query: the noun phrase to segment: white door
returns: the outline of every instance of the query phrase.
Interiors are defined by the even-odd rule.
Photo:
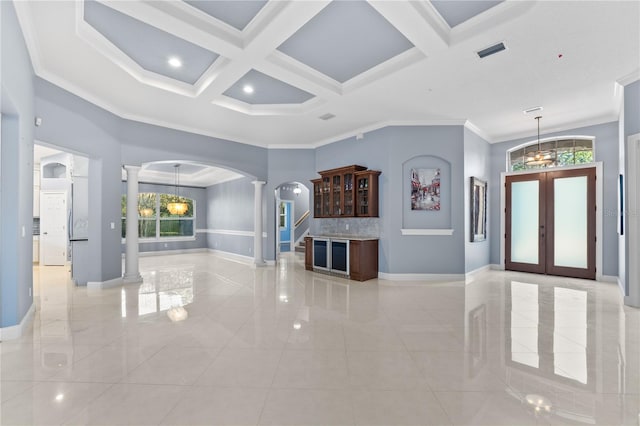
[[[67,217],[66,192],[43,192],[41,194],[40,242],[42,253],[41,265],[64,265],[67,258]]]

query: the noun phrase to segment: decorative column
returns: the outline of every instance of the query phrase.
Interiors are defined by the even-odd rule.
[[[127,173],[127,198],[126,221],[126,243],[125,266],[125,272],[122,280],[126,283],[138,283],[143,281],[139,271],[138,257],[139,253],[138,232],[138,173],[142,167],[126,165],[124,167]]]
[[[251,182],[255,185],[254,200],[254,262],[255,266],[264,266],[265,264],[263,257],[263,243],[262,232],[263,234],[262,226],[263,222],[262,205],[262,192],[265,181],[255,181]]]

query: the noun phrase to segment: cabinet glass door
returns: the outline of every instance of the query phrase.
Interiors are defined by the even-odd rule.
[[[331,208],[330,199],[330,190],[331,182],[329,177],[323,177],[322,180],[322,216],[326,217],[330,216],[330,206]]]
[[[358,215],[363,216],[367,216],[369,213],[369,181],[368,177],[362,177],[358,179]]]
[[[341,196],[342,192],[341,175],[334,175],[332,178],[332,216],[338,216],[342,214],[342,209]]]
[[[314,183],[314,217],[321,217],[322,215],[322,199],[321,186],[319,182],[315,182],[317,183]]]
[[[349,173],[344,175],[344,216],[354,216],[354,207],[353,184],[353,174]]]

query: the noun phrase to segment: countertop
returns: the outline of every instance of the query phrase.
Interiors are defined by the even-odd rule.
[[[351,240],[360,241],[379,240],[379,237],[367,236],[350,235],[344,234],[327,234],[323,235],[310,235],[311,238],[317,238],[338,239]]]

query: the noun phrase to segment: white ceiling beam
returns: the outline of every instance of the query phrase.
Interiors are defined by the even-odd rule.
[[[373,7],[426,56],[430,56],[438,52],[445,50],[449,47],[449,37],[450,29],[443,20],[430,3],[413,1],[406,2],[388,1],[369,1],[369,4]]]
[[[240,32],[229,26],[224,25],[215,19],[204,14],[193,13],[190,6],[182,2],[167,2],[163,1],[149,2],[119,1],[100,1],[109,7],[168,33],[188,41],[222,56],[232,58],[241,54],[243,41]]]

